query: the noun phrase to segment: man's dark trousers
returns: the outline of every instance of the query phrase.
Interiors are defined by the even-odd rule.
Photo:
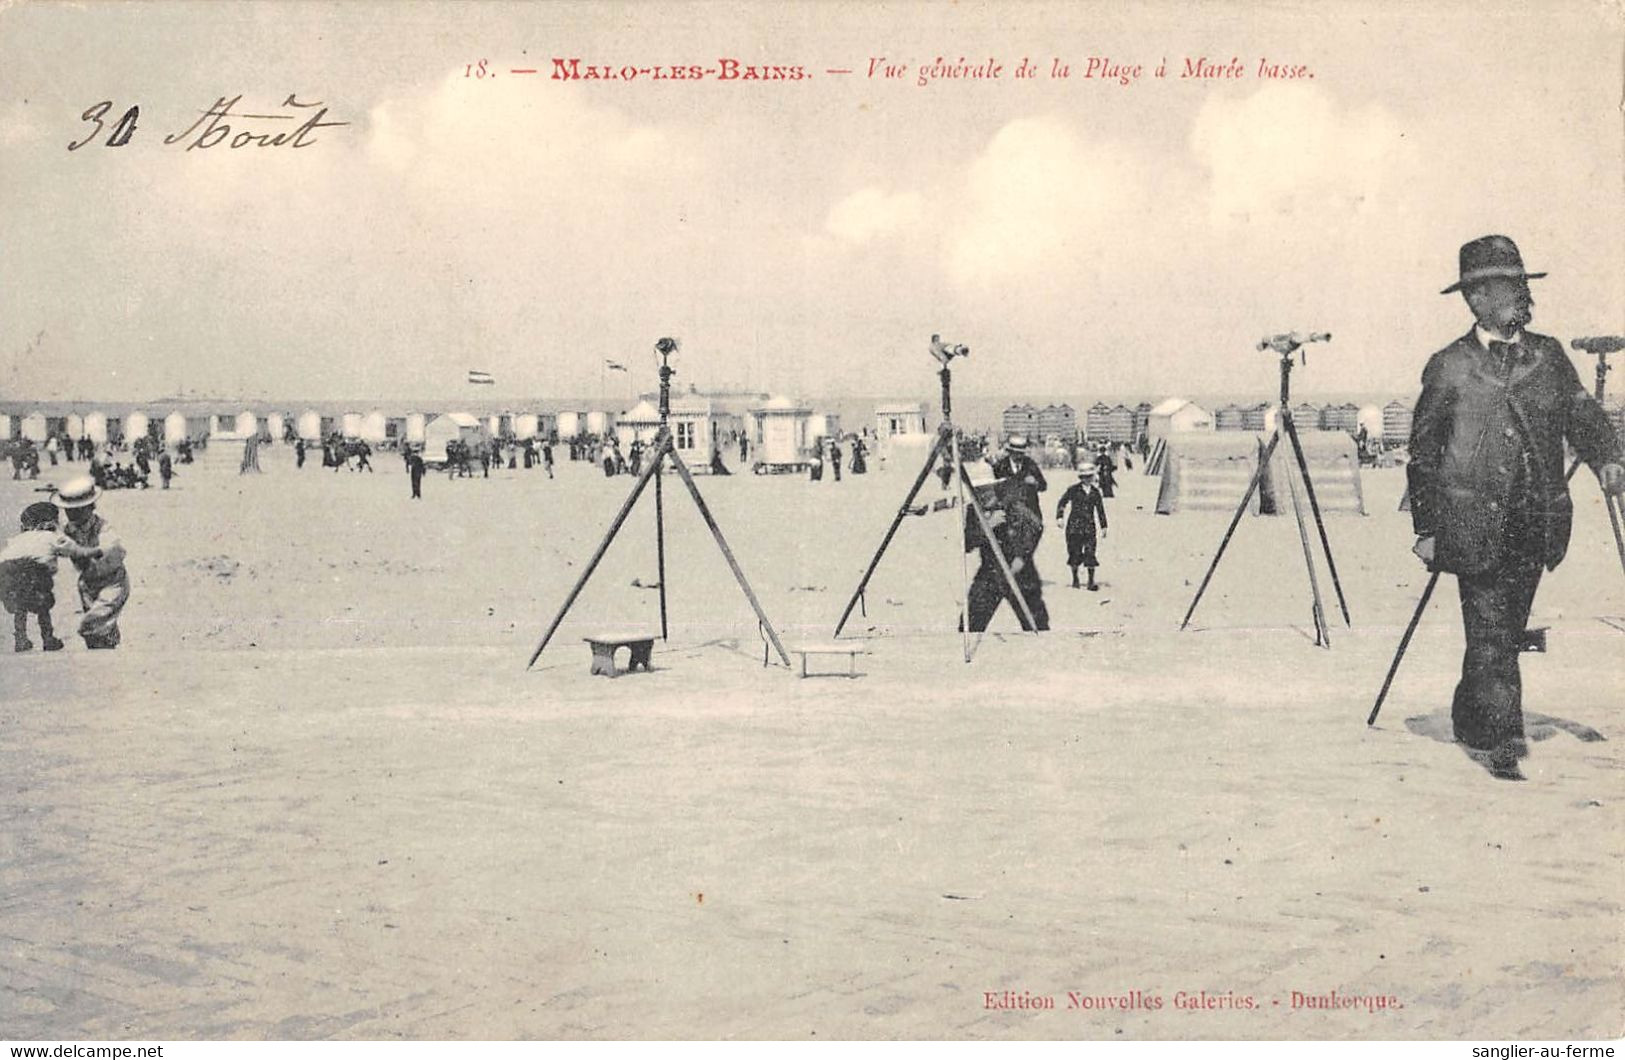
[[[1000,603],[1010,597],[1009,590],[998,564],[990,550],[983,549],[980,564],[969,588],[969,628],[971,632],[982,632],[986,630]],[[1049,617],[1042,596],[1041,579],[1030,557],[1026,557],[1019,569],[1013,571],[1015,581],[1033,614],[1037,629],[1043,631],[1049,629]],[[1022,628],[1027,630],[1027,625],[1018,605],[1012,600],[1011,605]]]
[[[1451,714],[1456,738],[1471,747],[1488,750],[1506,742],[1524,738],[1519,657],[1530,612],[1543,570],[1539,558],[1515,549],[1506,562],[1487,572],[1457,575],[1466,644],[1461,677],[1454,694]]]

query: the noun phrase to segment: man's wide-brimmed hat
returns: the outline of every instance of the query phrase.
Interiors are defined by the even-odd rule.
[[[71,509],[84,507],[94,504],[101,493],[90,476],[81,476],[67,482],[57,490],[55,502],[60,508]]]
[[[1440,294],[1450,294],[1480,281],[1495,278],[1516,278],[1529,279],[1542,278],[1548,274],[1526,272],[1518,247],[1510,238],[1500,235],[1488,235],[1464,244],[1459,251],[1459,267],[1460,277],[1457,282],[1444,289]]]
[[[1006,447],[1010,449],[1021,450],[1026,450],[1029,444],[1027,438],[1022,435],[1013,435],[1006,441]]]
[[[1077,474],[1082,478],[1093,478],[1097,476],[1098,472],[1098,468],[1092,464],[1086,464],[1077,468]]]

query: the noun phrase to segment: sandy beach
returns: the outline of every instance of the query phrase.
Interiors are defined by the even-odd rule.
[[[1354,627],[1332,613],[1332,650],[1314,647],[1298,536],[1289,517],[1245,520],[1189,632],[1177,626],[1227,519],[1222,512],[1153,516],[1154,480],[1126,473],[1102,550],[1102,593],[1071,590],[1053,525],[1038,553],[1055,630],[1023,636],[1006,609],[966,666],[954,628],[960,566],[951,513],[907,519],[848,632],[869,640],[858,678],[802,679],[764,660],[754,618],[674,477],[667,485],[671,641],[656,644],[653,674],[591,677],[584,632],[657,627],[652,497],[645,500],[534,671],[523,664],[632,483],[579,465],[460,481],[433,476],[413,503],[399,461],[381,454],[376,476],[303,469],[279,445],[249,477],[218,451],[163,490],[106,494],[100,510],[127,538],[134,589],[119,651],[0,658],[0,908],[5,909],[0,1024],[14,1038],[1521,1038],[1615,1038],[1621,1028],[1622,717],[1617,662],[1625,595],[1595,484],[1582,472],[1571,558],[1544,582],[1533,623],[1552,627],[1550,654],[1523,657],[1532,749],[1523,784],[1499,782],[1450,742],[1448,702],[1462,647],[1453,584],[1443,581],[1377,727],[1364,718],[1426,575],[1412,557],[1399,470],[1366,472],[1367,517],[1327,518]],[[900,462],[838,484],[737,475],[700,486],[784,639],[826,639],[914,470]],[[71,630],[76,600],[68,570],[59,575],[57,623]],[[8,522],[35,493],[0,480],[0,508]]]

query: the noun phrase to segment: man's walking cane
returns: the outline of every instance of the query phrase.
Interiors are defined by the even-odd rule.
[[[1441,572],[1434,569],[1427,583],[1413,615],[1404,633],[1367,722],[1368,726],[1374,725],[1395,676],[1413,635],[1428,604]]]

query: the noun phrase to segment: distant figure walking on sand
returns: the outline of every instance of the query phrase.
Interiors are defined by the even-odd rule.
[[[1115,473],[1117,469],[1117,465],[1110,452],[1109,448],[1103,446],[1094,460],[1098,476],[1098,486],[1102,497],[1109,499],[1114,497],[1116,484]]]
[[[259,460],[259,439],[258,435],[253,435],[245,440],[243,455],[239,474],[257,473],[261,471]]]
[[[57,494],[57,503],[68,515],[64,532],[69,540],[90,552],[71,557],[79,573],[79,591],[84,614],[79,627],[79,634],[89,649],[114,649],[120,642],[118,619],[129,598],[130,584],[125,565],[125,549],[119,537],[95,509],[100,492],[90,478],[82,477],[67,482]]]
[[[409,449],[406,458],[406,463],[411,483],[411,499],[422,499],[421,487],[425,472],[425,466],[420,453],[415,449]]]
[[[160,455],[159,462],[159,471],[162,482],[162,488],[168,490],[175,473],[172,460],[166,448]]]
[[[1057,525],[1063,529],[1068,552],[1068,564],[1071,569],[1073,588],[1079,588],[1078,569],[1080,565],[1087,569],[1087,590],[1098,591],[1095,574],[1098,565],[1096,527],[1098,522],[1100,536],[1106,535],[1107,521],[1101,491],[1097,485],[1098,469],[1093,463],[1085,463],[1078,471],[1079,481],[1063,493],[1056,508]]]

